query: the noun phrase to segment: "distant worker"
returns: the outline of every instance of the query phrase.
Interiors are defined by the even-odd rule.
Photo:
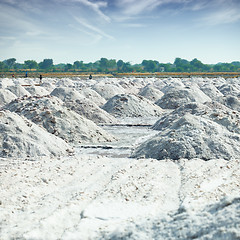
[[[27,79],[28,75],[28,72],[26,71],[25,76]]]
[[[13,73],[12,76],[13,79],[15,77]]]
[[[90,81],[92,79],[92,75],[90,73],[89,77]]]
[[[40,77],[40,84],[42,84],[42,75],[40,75],[39,79]]]

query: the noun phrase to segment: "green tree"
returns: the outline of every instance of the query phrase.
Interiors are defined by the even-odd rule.
[[[36,61],[32,60],[26,60],[27,61],[24,61],[25,66],[26,64],[26,68],[31,69],[37,69],[38,67],[38,65]]]
[[[143,66],[145,71],[149,72],[153,72],[157,71],[158,65],[159,65],[158,61],[148,60],[143,60],[142,63]]]
[[[73,65],[72,67],[72,64],[68,63],[64,66],[64,71],[68,71],[72,69]]]
[[[108,59],[106,58],[101,58],[100,61],[100,67],[102,70],[103,71],[107,71],[108,63]]]
[[[0,70],[7,70],[7,66],[4,62],[0,62]]]
[[[113,70],[117,68],[117,64],[115,59],[112,59],[108,60],[108,61],[107,65],[109,69]]]
[[[133,69],[130,63],[131,62],[125,62],[123,65],[123,69],[122,67],[123,72],[129,72],[133,71]]]
[[[175,67],[176,65],[176,70],[174,71],[179,72],[186,72],[190,71],[191,66],[189,62],[190,61],[184,60],[186,59],[176,58],[174,62]]]
[[[51,59],[44,59],[42,63],[41,61],[39,64],[39,68],[41,69],[48,70],[52,68],[53,66],[53,60]]]
[[[198,59],[194,58],[190,63],[191,67],[190,68],[191,71],[197,71],[198,72],[203,71],[204,67],[204,64],[200,61]]]
[[[124,64],[123,60],[118,60],[117,63],[117,70],[118,72],[122,72],[122,71]]]
[[[16,60],[15,58],[11,58],[4,61],[4,62],[6,65],[8,69],[9,69],[13,68],[14,64],[15,64]]]
[[[84,61],[76,61],[73,63],[73,67],[76,69],[82,69],[84,65],[83,62]]]

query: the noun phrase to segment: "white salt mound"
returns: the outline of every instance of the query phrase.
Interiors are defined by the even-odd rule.
[[[223,96],[223,94],[212,84],[206,84],[204,85],[199,89],[203,92],[213,100],[217,100],[218,98]]]
[[[60,79],[60,80],[56,82],[56,86],[59,87],[74,87],[74,85],[73,81],[68,78],[64,78]]]
[[[193,87],[189,88],[174,88],[166,92],[163,97],[156,102],[157,105],[164,109],[175,109],[180,106],[187,103],[194,102],[200,103],[211,102],[212,100],[198,88],[196,87]]]
[[[152,127],[154,130],[158,130],[161,131],[168,128],[172,126],[176,121],[187,113],[209,119],[225,127],[230,131],[233,132],[240,133],[240,113],[236,112],[225,106],[217,102],[213,102],[204,104],[196,103],[192,103],[186,104],[169,113],[166,114],[157,121]]]
[[[8,103],[17,98],[17,96],[10,91],[6,89],[0,89],[0,107],[3,106]]]
[[[218,98],[218,101],[228,107],[232,109],[232,110],[236,110],[236,111],[240,112],[240,102],[239,98],[235,96],[228,95],[226,96],[225,96]]]
[[[218,89],[223,95],[227,95],[238,96],[240,91],[240,85],[238,84],[233,84],[227,83],[225,84],[224,84],[218,87]]]
[[[70,146],[65,142],[61,139],[49,133],[35,124],[23,117],[9,111],[0,111],[0,130],[1,134],[0,141],[0,157],[14,157],[23,158],[27,157],[48,156],[55,156],[66,155],[68,151],[72,151]]]
[[[13,85],[6,88],[9,90],[18,97],[29,96],[31,95],[25,88],[18,84],[19,85]]]
[[[127,94],[136,94],[136,96],[139,92],[141,88],[142,89],[146,84],[145,84],[141,81],[136,81],[136,79],[121,79],[120,83],[119,81],[119,85],[120,85],[124,88],[124,92]]]
[[[79,93],[79,91],[69,88],[65,87],[64,87],[58,87],[54,89],[50,94],[53,96],[55,96],[59,98],[64,102],[74,102],[75,100],[84,99],[84,97],[83,95]]]
[[[159,83],[160,80],[159,80],[155,82],[155,86],[158,86],[159,89],[160,90],[164,93],[168,92],[174,89],[182,89],[186,87],[182,81],[182,79],[174,78],[170,78],[172,77],[165,79]],[[164,86],[161,88],[159,88],[159,87],[163,85],[164,82]],[[160,83],[163,82],[162,84]]]
[[[154,158],[159,160],[166,159],[170,159],[177,160],[181,158],[191,159],[194,158],[200,158],[204,160],[208,160],[218,158],[222,158],[228,160],[240,157],[240,135],[238,134],[229,132],[226,128],[210,120],[187,113],[171,126],[140,145],[131,156],[139,158],[143,157],[146,158]]]
[[[201,212],[193,213],[189,213],[184,209],[180,208],[178,212],[167,216],[161,215],[152,219],[146,219],[139,221],[136,223],[130,223],[127,225],[123,225],[115,231],[108,233],[103,231],[98,239],[119,239],[134,240],[157,239],[161,240],[170,239],[186,240],[187,239],[212,239],[225,240],[227,239],[236,240],[240,238],[240,214],[239,210],[240,206],[240,197],[234,198],[225,198],[217,203],[205,207]]]
[[[96,105],[101,106],[105,104],[106,103],[106,99],[105,99],[99,94],[94,90],[90,88],[84,88],[80,90],[79,89],[80,94],[81,94],[86,98],[89,100],[90,100],[96,104]]]
[[[103,109],[116,117],[141,117],[158,116],[162,115],[162,109],[147,99],[140,96],[133,95],[129,94],[121,94],[115,96],[108,101],[103,107]]]
[[[105,111],[100,108],[93,102],[87,99],[77,91],[73,90],[74,89],[62,88],[56,88],[52,91],[51,95],[59,98],[65,103],[66,107],[87,118],[91,120],[97,124],[114,123],[118,122],[115,118]]]
[[[114,139],[111,135],[106,132],[91,121],[78,114],[75,112],[68,109],[64,106],[62,101],[58,98],[53,96],[46,96],[41,98],[37,97],[28,97],[16,100],[7,105],[6,108],[9,110],[17,113],[24,116],[41,127],[45,128],[48,132],[53,134],[61,138],[67,142],[75,144],[82,143],[94,143],[110,141]]]
[[[139,93],[139,95],[144,97],[150,100],[151,101],[155,102],[161,98],[164,95],[160,90],[156,89],[153,85],[149,85],[148,83],[148,85],[141,89]]]
[[[26,90],[33,96],[42,96],[47,95],[51,92],[48,91],[44,88],[40,86],[28,86],[30,87],[25,87]]]
[[[114,84],[104,83],[101,82],[96,84],[91,88],[94,90],[98,93],[104,98],[107,100],[108,100],[114,96],[118,94],[124,94],[125,92],[124,88],[117,84]]]
[[[0,78],[0,90],[2,88],[3,89],[8,87],[15,84],[12,82],[15,80],[8,78]]]

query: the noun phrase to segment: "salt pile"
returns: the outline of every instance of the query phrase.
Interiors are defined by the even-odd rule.
[[[29,96],[31,95],[25,88],[18,84],[19,85],[13,85],[6,88],[9,90],[18,97]]]
[[[119,85],[115,83],[116,84],[112,84],[105,82],[107,83],[102,82],[104,83],[99,83],[95,84],[92,88],[104,98],[107,100],[108,100],[118,94],[124,94],[125,92],[124,88],[123,88]]]
[[[105,99],[99,94],[97,92],[90,88],[84,88],[79,91],[83,96],[89,100],[90,100],[96,104],[96,105],[101,106],[105,104],[106,103],[106,99]]]
[[[139,95],[144,97],[154,102],[155,102],[161,98],[164,95],[160,90],[156,89],[153,85],[149,85],[148,83],[148,85],[141,89],[139,93],[138,93]]]
[[[179,87],[180,88],[170,88],[170,90],[166,91],[163,97],[159,99],[156,103],[159,106],[164,109],[175,109],[180,106],[187,103],[192,102],[196,102],[200,103],[211,102],[212,100],[198,88],[196,87],[187,88],[183,88]]]
[[[93,143],[111,141],[113,140],[113,137],[95,124],[91,121],[70,110],[63,106],[63,102],[59,98],[52,96],[47,96],[43,97],[25,97],[21,99],[18,99],[5,106],[6,109],[24,116],[41,127],[45,128],[48,132],[53,134],[61,138],[67,142],[75,144],[82,143]]]
[[[240,92],[240,88],[239,84],[233,84],[227,83],[225,84],[224,84],[218,87],[218,89],[223,95],[227,95],[238,96]]]
[[[195,158],[199,158],[204,160],[208,160],[216,158],[221,158],[229,160],[238,156],[240,156],[240,135],[229,132],[226,128],[210,120],[190,114],[186,114],[178,120],[171,126],[165,130],[164,130],[149,140],[141,144],[135,151],[132,156],[140,158],[142,157],[149,158],[154,158],[159,160],[166,159],[170,159],[177,160],[183,158],[190,159]]]
[[[193,239],[216,239],[221,240],[232,239],[232,240],[240,238],[240,233],[239,229],[240,223],[240,214],[239,210],[240,206],[240,198],[225,198],[215,204],[205,207],[201,212],[195,213],[189,213],[184,209],[179,209],[179,212],[167,216],[161,215],[152,219],[146,219],[142,220],[137,223],[130,223],[121,227],[121,230],[110,232],[101,233],[101,239],[129,239],[133,240],[156,239],[162,240],[169,239],[176,239],[180,240]]]
[[[116,123],[117,121],[115,118],[105,111],[100,108],[93,102],[87,99],[79,93],[79,92],[72,89],[64,88],[56,88],[52,91],[51,95],[59,98],[65,103],[66,107],[87,118],[91,120],[97,124]]]
[[[138,94],[140,90],[141,89],[147,84],[139,79],[131,80],[133,79],[123,79],[119,82],[119,86],[120,85],[124,88],[124,92],[128,94]]]
[[[200,89],[202,91],[213,100],[217,100],[218,98],[223,96],[223,94],[212,84],[207,84],[203,85]]]
[[[44,130],[25,118],[18,115],[9,111],[0,111],[0,129],[1,133],[0,142],[0,157],[13,157],[24,158],[28,157],[49,156],[55,156],[66,155],[67,152],[72,151],[70,146],[65,142],[61,139],[51,134]]]
[[[17,98],[17,96],[10,91],[6,89],[0,89],[0,107],[1,107],[8,103]]]
[[[109,100],[108,101],[103,107],[104,110],[110,113],[116,117],[141,117],[158,116],[162,115],[162,109],[147,99],[140,96],[138,96],[130,94],[121,94],[115,96]]]
[[[238,98],[239,97],[228,95],[223,97],[222,97],[218,99],[219,101],[220,102],[233,110],[239,111],[240,113],[240,102]]]
[[[96,78],[89,80],[77,78],[65,79],[48,79],[51,84],[68,87],[54,89],[59,98],[50,95],[18,98],[6,106],[16,114],[3,109],[0,124],[1,131],[0,180],[0,238],[4,240],[15,239],[91,239],[134,239],[138,240],[153,239],[240,239],[239,191],[240,179],[240,117],[237,91],[239,84],[239,79],[189,77],[185,78],[131,78]],[[106,98],[115,94],[105,105],[111,102],[111,114],[117,116],[120,124],[102,127],[118,137],[119,141],[98,144],[98,136],[105,133],[101,130],[100,135],[96,129],[87,123],[81,132],[82,117],[70,109],[76,109],[80,113],[97,109],[95,105],[89,110],[89,102],[100,97],[92,90],[96,86],[101,86],[104,92],[105,85],[118,87],[125,92],[117,95],[109,88]],[[158,111],[152,111],[154,104],[144,97],[133,95],[145,88],[156,89],[164,93],[166,109],[164,110],[157,106]],[[72,156],[51,157],[73,152],[69,144],[59,138],[61,132],[64,140],[77,144],[79,139],[85,142],[84,135],[97,142],[76,148]],[[146,126],[149,122],[153,123],[158,119],[151,129]],[[126,116],[132,116],[130,125]],[[158,117],[151,116],[160,110]],[[129,157],[131,150],[135,159]],[[19,84],[22,79],[12,81]],[[32,155],[35,161],[28,161]],[[176,92],[176,96],[168,94]],[[48,133],[44,127],[54,134]],[[93,136],[89,133],[91,127]]]
[[[13,79],[5,78],[0,78],[0,89],[3,89],[8,87],[9,86],[15,85],[14,84]]]
[[[152,127],[154,130],[158,130],[161,131],[168,128],[173,125],[176,121],[187,113],[188,113],[205,118],[209,119],[225,127],[230,131],[233,132],[240,133],[240,114],[217,102],[213,102],[204,104],[196,103],[192,102],[194,103],[185,104],[178,108],[173,111],[166,114],[155,123]]]
[[[48,91],[44,88],[40,86],[29,86],[24,88],[33,96],[42,96],[47,95],[51,92]]]
[[[68,78],[64,78],[60,79],[60,80],[56,82],[56,86],[59,87],[67,87],[71,88],[74,87],[74,84],[72,80]]]

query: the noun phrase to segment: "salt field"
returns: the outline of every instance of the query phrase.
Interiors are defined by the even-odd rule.
[[[15,239],[70,239],[143,239],[240,239],[240,231],[240,78],[172,77],[165,78],[149,77],[123,77],[119,78],[101,77],[91,79],[71,78],[43,78],[42,86],[36,86],[40,80],[32,78],[0,78],[0,240]]]

